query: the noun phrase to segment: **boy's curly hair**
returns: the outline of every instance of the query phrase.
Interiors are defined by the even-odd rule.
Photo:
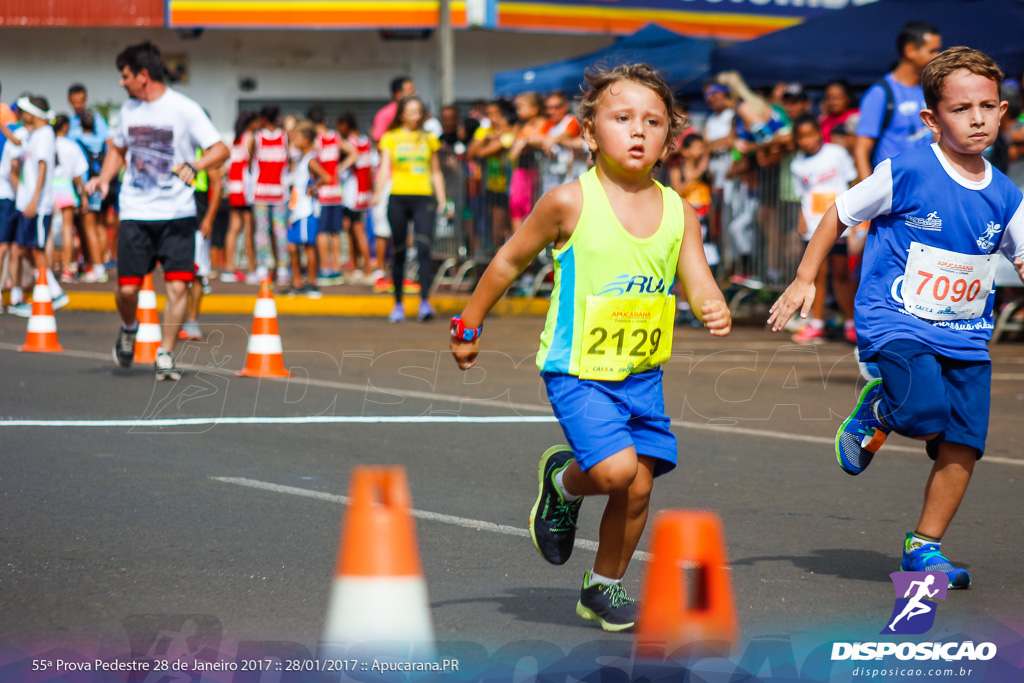
[[[647,63],[621,64],[611,68],[599,63],[585,69],[585,78],[587,87],[579,101],[578,112],[581,127],[593,130],[598,103],[602,94],[613,84],[620,81],[628,81],[651,89],[663,100],[668,113],[668,132],[666,145],[672,145],[682,132],[686,122],[685,117],[676,111],[673,93],[662,74]]]

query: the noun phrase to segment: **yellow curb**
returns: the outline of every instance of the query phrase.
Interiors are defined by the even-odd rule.
[[[315,299],[281,296],[275,297],[276,307],[279,315],[316,315],[386,317],[393,307],[393,298],[389,296],[366,296],[362,295],[342,296],[334,295]],[[202,300],[202,314],[253,314],[257,297],[246,295],[206,295]],[[549,300],[541,298],[503,298],[492,308],[492,314],[500,316],[543,316],[548,312]],[[69,302],[64,310],[79,310],[117,312],[113,292],[68,292]],[[439,315],[449,316],[461,312],[468,301],[468,297],[439,296],[430,299]],[[406,296],[403,301],[408,315],[414,316],[420,301],[418,296]],[[157,308],[161,311],[166,296],[157,294]]]

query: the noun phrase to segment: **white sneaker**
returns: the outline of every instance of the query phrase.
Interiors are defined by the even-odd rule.
[[[182,373],[174,364],[173,353],[158,349],[155,365],[156,365],[156,381],[172,380],[175,381],[180,380]]]

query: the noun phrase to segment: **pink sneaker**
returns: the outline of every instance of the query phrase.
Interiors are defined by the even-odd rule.
[[[854,326],[846,326],[844,329],[844,335],[847,341],[853,344],[857,344],[857,336],[856,331]]]
[[[826,334],[824,328],[817,328],[809,324],[792,336],[792,341],[802,344],[818,343],[826,338]]]

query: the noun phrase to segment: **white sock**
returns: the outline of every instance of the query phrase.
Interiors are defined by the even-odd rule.
[[[10,293],[10,305],[17,305],[24,302],[23,288],[16,286],[11,288]]]
[[[590,578],[590,583],[593,584],[598,583],[607,586],[611,586],[620,583],[621,579],[613,579],[599,574],[595,571],[591,569]]]
[[[563,499],[567,502],[572,502],[580,498],[582,496],[570,494],[565,488],[563,482],[563,477],[568,466],[566,466],[556,473],[554,479],[556,487],[559,491]]]
[[[824,328],[824,320],[816,318],[812,318],[809,322],[810,326],[814,329],[820,330]]]
[[[854,320],[852,319],[846,319],[844,323],[844,329],[850,329],[854,327]]]
[[[122,324],[122,328],[126,331],[132,332],[137,330],[139,326],[138,320],[136,319],[131,326]]]

